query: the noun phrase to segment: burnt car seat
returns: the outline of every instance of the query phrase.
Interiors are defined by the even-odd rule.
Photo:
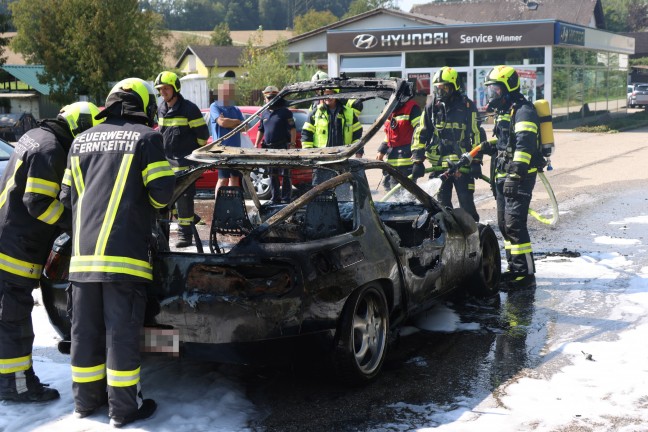
[[[312,240],[325,238],[340,234],[344,232],[343,223],[340,215],[337,198],[333,191],[326,191],[318,196],[307,205],[304,220],[304,233],[307,239]]]
[[[237,186],[221,186],[218,189],[214,207],[210,236],[209,246],[212,253],[223,253],[223,246],[218,246],[218,235],[233,236],[243,236],[248,234],[252,231],[253,227],[248,216],[242,188]]]

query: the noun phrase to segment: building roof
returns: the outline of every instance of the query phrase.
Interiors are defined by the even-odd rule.
[[[44,72],[44,65],[10,65],[4,64],[1,68],[16,78],[34,89],[38,92],[44,95],[50,95],[50,87],[39,82],[38,75]]]
[[[369,17],[381,14],[385,14],[418,22],[423,26],[425,25],[446,24],[453,24],[462,23],[463,21],[454,20],[450,19],[433,17],[412,13],[409,13],[398,10],[382,8],[377,8],[370,11],[360,14],[351,17],[313,30],[288,39],[287,43],[292,43],[309,38],[320,33],[324,33],[328,31],[342,27],[352,23],[364,20]]]
[[[549,19],[553,19],[588,27],[594,27],[600,29],[606,29],[601,0],[485,0],[466,0],[459,2],[436,2],[413,6],[410,13],[428,16],[431,19],[446,19],[457,20],[474,23],[521,21]]]
[[[198,45],[196,46],[188,46],[178,60],[175,65],[176,68],[180,66],[185,57],[189,55],[194,55],[207,67],[211,67],[215,65],[219,67],[238,67],[240,64],[240,59],[245,47],[241,46],[216,46],[206,45],[204,46]]]
[[[631,32],[633,33],[627,32],[629,33],[621,33],[621,35],[629,37],[633,37],[635,40],[635,54],[630,57],[635,58],[648,57],[648,32]]]

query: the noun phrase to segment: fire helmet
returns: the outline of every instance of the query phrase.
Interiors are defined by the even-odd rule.
[[[511,101],[510,92],[519,91],[520,85],[520,79],[515,69],[509,66],[501,65],[493,68],[488,74],[484,83],[487,87],[488,105],[488,109],[504,111],[509,108]]]
[[[432,81],[433,86],[434,84],[434,91],[438,98],[446,102],[450,96],[456,91],[458,91],[460,87],[458,81],[458,74],[456,70],[450,67],[443,67],[434,74]],[[451,87],[449,91],[447,87]]]
[[[74,137],[88,129],[99,124],[105,120],[103,118],[95,120],[95,116],[101,112],[97,106],[90,102],[76,102],[65,106],[61,109],[57,117],[58,119],[66,121],[70,129],[71,134]]]
[[[326,72],[318,70],[312,77],[311,80],[311,82],[316,82],[321,80],[325,80],[329,79],[329,75]]]
[[[155,88],[158,89],[164,85],[168,85],[174,88],[175,92],[180,92],[181,86],[181,82],[177,75],[173,72],[168,71],[164,71],[159,73],[155,80]]]
[[[112,115],[142,117],[146,120],[146,124],[152,127],[155,123],[155,116],[157,112],[157,104],[154,87],[151,84],[139,78],[126,78],[113,86],[106,99],[105,109],[96,116],[95,119],[106,117],[112,112],[111,107],[117,103],[121,103],[121,111]]]

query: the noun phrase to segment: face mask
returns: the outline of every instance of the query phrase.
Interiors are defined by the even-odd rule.
[[[503,110],[507,109],[508,105],[508,94],[504,88],[501,84],[491,84],[487,86],[488,106],[489,110]]]
[[[439,84],[434,86],[434,92],[436,97],[441,100],[446,101],[450,96],[452,92],[449,85],[443,84]]]

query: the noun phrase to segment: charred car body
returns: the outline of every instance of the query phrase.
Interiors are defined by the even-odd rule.
[[[328,179],[287,205],[262,204],[254,194],[247,204],[239,187],[221,187],[216,196],[208,237],[209,251],[194,253],[169,251],[166,222],[162,220],[155,235],[154,280],[150,290],[152,326],[172,333],[179,353],[218,361],[251,362],[253,353],[274,351],[278,346],[283,354],[293,355],[284,346],[303,346],[291,342],[304,341],[330,355],[339,375],[352,382],[365,382],[377,377],[386,356],[390,331],[450,294],[489,298],[496,296],[500,272],[500,249],[492,228],[475,222],[464,210],[444,208],[420,187],[384,162],[352,158],[381,126],[399,101],[409,98],[410,86],[400,79],[335,79],[316,83],[300,83],[286,87],[277,95],[290,106],[317,101],[323,88],[338,88],[337,98],[376,97],[387,100],[384,111],[360,141],[350,146],[287,150],[230,148],[214,143],[193,153],[192,158],[205,164],[190,171],[178,180],[175,198],[205,171],[225,166],[242,171],[245,182],[250,182],[250,173],[261,165],[329,171]],[[69,322],[66,315],[65,281],[53,276],[42,280],[43,296],[51,321],[64,339],[69,338]],[[375,199],[367,177],[387,172],[403,189],[384,202]]]

